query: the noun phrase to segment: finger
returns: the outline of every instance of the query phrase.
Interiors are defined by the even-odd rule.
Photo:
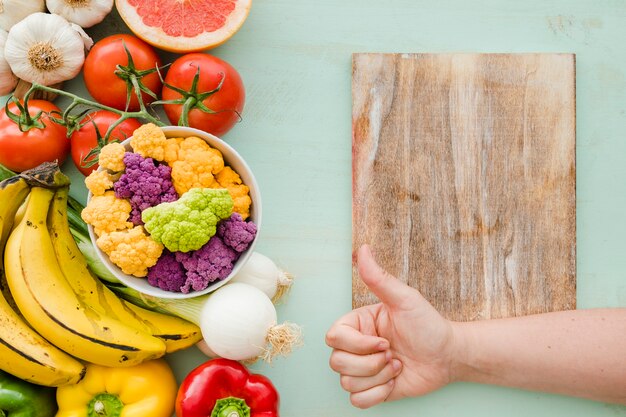
[[[345,375],[341,375],[340,382],[343,389],[349,392],[358,392],[367,390],[376,386],[385,384],[395,377],[401,372],[402,364],[398,359],[394,359],[386,365],[380,373],[370,377],[360,377]]]
[[[354,328],[344,323],[337,323],[329,329],[326,335],[326,343],[329,347],[357,354],[364,355],[386,350],[389,348],[389,342],[383,338],[375,336],[366,335]]]
[[[376,304],[363,306],[350,311],[336,321],[333,325],[338,324],[344,324],[353,328],[366,335],[374,336],[378,336],[375,319],[379,314],[382,303],[378,303]]]
[[[368,245],[364,245],[359,248],[358,255],[358,269],[359,275],[368,288],[385,304],[391,306],[401,306],[406,304],[417,291],[405,284],[383,269],[375,260]]]
[[[371,407],[385,401],[386,399],[392,391],[396,381],[392,379],[385,384],[376,386],[361,392],[352,393],[350,396],[350,401],[355,407],[363,409]]]
[[[366,355],[357,355],[341,350],[334,350],[330,357],[329,363],[331,368],[337,372],[344,375],[365,377],[375,375],[379,373],[391,359],[391,352],[387,351]]]

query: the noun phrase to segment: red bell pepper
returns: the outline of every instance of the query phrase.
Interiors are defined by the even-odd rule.
[[[259,374],[251,374],[246,367],[235,361],[219,358],[207,361],[190,372],[183,381],[179,388],[176,401],[176,417],[279,417],[279,396],[275,388],[269,379]]]

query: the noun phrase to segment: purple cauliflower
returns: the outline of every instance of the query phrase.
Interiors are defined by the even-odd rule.
[[[153,286],[167,291],[180,292],[186,281],[185,271],[182,264],[177,261],[174,254],[164,249],[163,253],[155,265],[148,269],[147,279],[149,284]]]
[[[234,265],[240,254],[225,244],[220,237],[215,235],[203,246],[199,250],[188,252],[176,252],[175,255],[176,260],[181,263],[186,272],[186,280],[184,284],[181,288],[181,292],[188,293],[191,291],[199,291],[205,289],[211,283],[226,278],[232,270]]]
[[[229,218],[218,223],[217,234],[223,241],[229,247],[240,253],[246,250],[254,239],[257,232],[257,227],[255,223],[244,221],[239,213],[233,213]]]
[[[114,184],[114,189],[116,197],[122,199],[129,199],[132,209],[129,219],[134,225],[142,225],[141,214],[146,208],[152,207],[164,202],[172,202],[178,200],[178,195],[173,186],[171,176],[171,169],[168,165],[156,164],[152,158],[144,158],[140,155],[132,152],[127,152],[124,156],[125,172]]]

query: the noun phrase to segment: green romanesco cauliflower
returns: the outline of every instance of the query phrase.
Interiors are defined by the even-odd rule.
[[[228,218],[233,212],[233,200],[227,189],[193,188],[181,196],[179,200],[172,202],[162,203],[156,206],[145,209],[142,214],[142,218],[145,228],[155,241],[162,244],[171,252],[187,252],[200,249],[216,232],[216,226],[219,221]]]

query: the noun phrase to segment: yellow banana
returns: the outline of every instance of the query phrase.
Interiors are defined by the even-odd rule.
[[[202,339],[201,329],[196,325],[182,318],[145,309],[135,305],[125,300],[121,301],[149,326],[151,334],[165,342],[167,354],[188,348],[194,345]]]
[[[17,213],[23,205],[23,201],[27,199],[30,188],[24,179],[16,176],[6,180],[0,183],[0,260],[3,258],[4,247],[12,228]],[[17,309],[5,280],[3,263],[0,262],[0,292],[12,308]]]
[[[162,341],[148,334],[137,330],[117,320],[97,312],[80,301],[65,278],[57,260],[47,226],[48,209],[55,192],[41,187],[32,187],[24,218],[11,235],[6,247],[6,275],[12,293],[19,308],[32,327],[52,343],[66,352],[81,359],[105,366],[130,366],[165,355],[165,346]]]
[[[26,198],[19,207],[16,212],[14,217],[13,226],[13,230],[20,223],[24,216],[25,210],[27,205],[28,197],[28,195]]]
[[[0,294],[0,369],[32,383],[49,386],[58,386],[74,384],[81,380],[85,372],[85,367],[78,361],[51,344],[29,326],[10,304],[4,295]],[[0,185],[0,261],[8,235],[12,227],[13,219],[18,208],[29,192],[29,188],[24,179],[17,179]],[[1,261],[0,263],[0,282],[3,291],[12,300],[7,288]]]
[[[180,318],[154,312],[137,307],[121,299],[89,271],[86,260],[80,251],[70,231],[67,212],[68,189],[64,187],[57,190],[48,213],[48,230],[59,265],[65,277],[80,300],[101,315],[106,315],[116,319],[142,332],[150,334],[162,340],[166,346],[166,352],[169,353],[192,346],[201,339],[201,331],[196,325]]]
[[[26,181],[20,177],[16,176],[0,182],[0,240],[3,244],[0,248],[1,251],[10,233],[15,215],[22,203],[28,195],[29,191],[29,187]]]

